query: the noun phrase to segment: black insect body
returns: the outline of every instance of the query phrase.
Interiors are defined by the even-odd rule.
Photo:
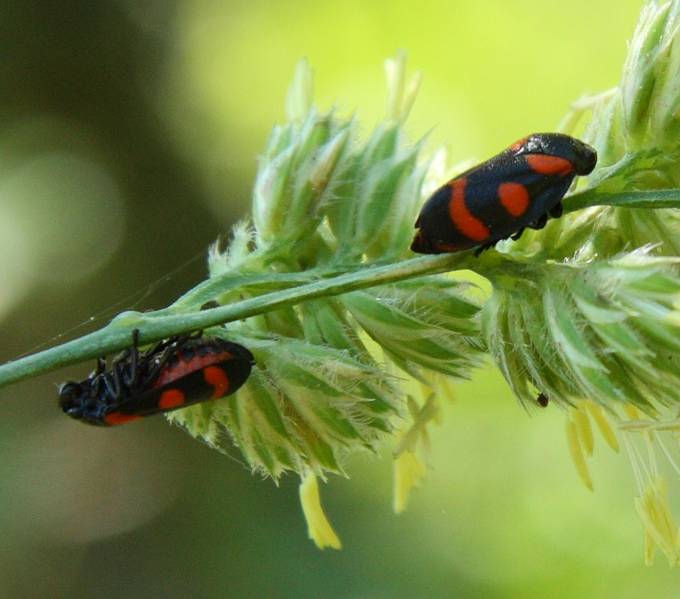
[[[105,426],[121,424],[147,416],[177,409],[207,400],[220,398],[235,392],[247,379],[255,362],[252,355],[244,346],[219,338],[196,335],[178,336],[162,341],[151,349],[140,353],[138,349],[139,332],[134,330],[132,346],[115,359],[107,371],[105,358],[99,358],[95,371],[84,381],[63,383],[59,390],[59,403],[65,413],[86,423]]]
[[[562,213],[561,201],[576,176],[590,174],[598,160],[595,150],[577,139],[559,133],[537,133],[521,139],[499,154],[453,179],[437,190],[425,203],[415,224],[418,231],[411,245],[412,251],[428,254],[452,252],[473,248],[486,249],[505,237],[518,238],[526,227],[537,229],[544,227],[548,217],[559,217]]]

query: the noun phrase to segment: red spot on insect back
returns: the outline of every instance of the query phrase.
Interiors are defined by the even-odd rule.
[[[451,220],[459,231],[468,238],[477,241],[483,241],[489,237],[490,231],[483,222],[472,214],[467,207],[465,201],[465,189],[467,182],[467,178],[462,178],[451,182],[452,191],[449,203],[449,212]]]
[[[214,387],[212,398],[215,399],[222,397],[228,393],[230,384],[228,376],[222,367],[215,366],[208,366],[203,369],[204,379],[207,383]]]
[[[126,414],[119,412],[111,412],[104,417],[105,422],[109,425],[117,425],[127,423],[141,418],[141,416],[132,414]]]
[[[499,184],[498,191],[498,195],[501,203],[512,217],[518,217],[525,213],[530,204],[530,195],[526,187],[520,183],[510,182]]]
[[[168,410],[182,406],[185,403],[186,399],[185,393],[181,390],[176,388],[172,388],[162,392],[158,404],[159,409],[164,410]]]
[[[567,175],[573,171],[573,165],[569,160],[555,156],[545,155],[533,154],[527,156],[527,162],[532,170],[539,174],[546,175]]]

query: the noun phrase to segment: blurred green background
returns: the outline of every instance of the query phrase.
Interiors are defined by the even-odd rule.
[[[67,331],[64,339],[89,329],[69,329],[103,312],[95,327],[123,308],[147,309],[162,306],[205,276],[203,249],[247,210],[258,155],[274,122],[282,122],[284,94],[298,58],[307,56],[316,70],[319,105],[357,113],[367,130],[381,118],[384,103],[383,60],[402,47],[409,52],[411,66],[424,72],[424,84],[408,126],[414,140],[430,130],[431,148],[445,144],[453,161],[487,157],[528,132],[554,129],[572,100],[616,85],[641,0],[538,2],[532,0],[378,1],[133,1],[48,3],[2,0],[0,82],[0,285],[1,359],[9,360]],[[321,597],[325,598],[516,597],[678,597],[680,578],[658,555],[654,568],[643,567],[641,527],[633,509],[634,484],[627,460],[598,444],[592,467],[597,493],[588,493],[579,482],[569,458],[559,409],[552,408],[530,418],[519,408],[496,373],[459,386],[456,401],[446,406],[444,424],[434,430],[430,473],[425,487],[413,495],[409,511],[397,517],[391,513],[391,467],[388,448],[382,460],[357,455],[348,466],[351,480],[334,478],[322,490],[325,507],[344,543],[342,552],[319,551],[309,542],[297,500],[297,481],[290,477],[279,486],[250,475],[236,455],[219,455],[156,418],[113,430],[95,430],[64,418],[55,407],[56,384],[67,378],[83,378],[90,366],[83,365],[1,390],[0,597]]]

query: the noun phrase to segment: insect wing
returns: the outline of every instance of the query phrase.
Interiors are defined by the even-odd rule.
[[[575,176],[588,174],[594,169],[597,159],[596,152],[586,144],[567,135],[555,133],[538,133],[523,138],[501,153],[463,173],[440,188],[425,203],[415,224],[418,229],[411,247],[414,252],[425,253],[453,252],[465,249],[488,247],[498,241],[510,237],[517,238],[526,227],[541,228],[549,216],[558,217],[562,214],[561,200],[568,190]]]
[[[411,249],[425,253],[436,253],[440,251],[454,251],[491,243],[509,236],[538,219],[559,202],[573,180],[573,176],[547,176],[537,172],[531,168],[525,155],[515,155],[506,151],[454,179],[436,191],[423,207],[416,225],[420,230]]]
[[[514,156],[498,162],[493,170],[480,169],[469,173],[465,200],[470,213],[484,224],[490,232],[490,242],[505,238],[537,219],[559,203],[569,188],[574,178],[573,174],[546,175],[537,172],[531,168],[525,156]]]
[[[190,360],[187,364],[187,370],[179,377],[128,398],[115,407],[115,411],[121,414],[141,417],[182,408],[198,403],[227,396],[237,391],[247,379],[251,371],[252,361],[231,355],[224,359],[207,364],[202,363],[193,368]]]
[[[237,391],[249,377],[254,360],[252,354],[244,347],[234,343],[215,338],[211,339],[200,338],[182,343],[152,381],[147,381],[145,388],[109,404],[101,418],[103,424],[113,425],[120,424],[144,417],[185,407],[202,402],[227,396]]]

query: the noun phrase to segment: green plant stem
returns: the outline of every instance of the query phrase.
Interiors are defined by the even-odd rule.
[[[474,271],[488,276],[502,268],[512,267],[514,263],[496,252],[485,253],[479,261],[472,257],[472,252],[461,252],[452,255],[426,256],[414,258],[397,263],[377,266],[358,266],[351,272],[336,271],[255,275],[227,273],[209,280],[183,296],[173,306],[154,312],[141,313],[129,311],[121,314],[100,330],[50,349],[8,363],[0,366],[0,387],[65,366],[118,351],[130,346],[133,329],[139,329],[141,342],[146,344],[176,335],[242,319],[316,298],[337,295],[360,289],[421,276],[466,268],[474,262]],[[635,208],[680,208],[680,189],[659,190],[613,193],[599,193],[595,190],[587,190],[570,196],[565,203],[565,211],[569,212],[596,205],[612,205]],[[196,311],[201,303],[242,285],[257,289],[278,289],[259,296],[208,310]],[[310,277],[325,277],[309,283]]]
[[[586,190],[569,196],[564,203],[564,212],[571,212],[590,207],[606,205],[630,208],[680,208],[680,188],[642,191],[631,191],[612,193],[599,192],[595,189]]]
[[[272,310],[316,298],[337,295],[365,288],[430,274],[434,274],[468,267],[472,256],[471,252],[418,257],[393,264],[365,267],[360,270],[269,293],[213,309],[181,313],[170,313],[166,310],[142,313],[129,311],[122,313],[100,330],[50,349],[17,360],[0,366],[0,387],[65,366],[111,353],[125,348],[130,345],[134,328],[140,330],[140,341],[145,344],[176,335],[246,318]],[[226,287],[232,289],[234,274],[226,274],[224,278]],[[220,277],[216,277],[211,284],[213,290],[218,294]]]

